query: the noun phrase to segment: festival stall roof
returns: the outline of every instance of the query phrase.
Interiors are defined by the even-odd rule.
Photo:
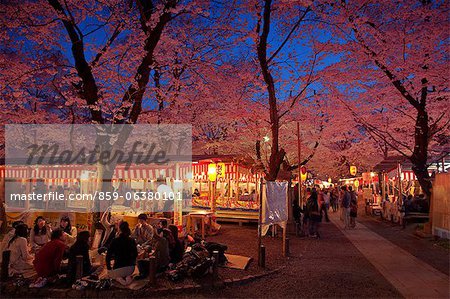
[[[412,164],[410,160],[403,156],[392,156],[385,159],[373,167],[374,171],[379,172],[387,172],[391,171],[397,167],[397,163],[400,163],[403,169],[412,170]],[[448,166],[450,168],[450,153],[446,156],[437,158],[435,157],[430,157],[428,160],[428,164],[430,165],[429,170],[436,170],[436,167],[431,164],[441,163],[444,161],[446,171]]]
[[[222,162],[227,163],[227,162],[231,163],[232,162],[241,164],[244,166],[251,167],[254,163],[253,159],[247,157],[232,155],[193,155],[192,158],[192,162],[195,163],[213,163]]]
[[[402,156],[390,156],[392,157],[388,157],[373,167],[375,168],[373,168],[375,172],[388,172],[396,168],[398,163],[399,163],[404,167],[408,167],[409,169],[412,165],[410,161],[406,158]]]

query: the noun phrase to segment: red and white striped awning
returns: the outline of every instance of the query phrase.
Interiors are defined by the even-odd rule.
[[[50,166],[30,167],[8,166],[0,168],[0,176],[5,178],[18,179],[79,179],[84,172],[96,173],[96,166]],[[156,167],[148,167],[132,166],[128,169],[125,169],[125,166],[117,166],[113,176],[114,179],[133,179],[137,180],[142,179],[156,179],[163,177],[176,178],[175,166],[154,168]],[[190,166],[183,165],[184,167],[180,167],[179,176],[181,179],[185,179],[187,174],[192,171]]]
[[[230,180],[246,182],[252,182],[256,180],[256,175],[252,174],[250,169],[241,165],[234,163],[225,163],[225,173],[224,177],[219,177],[217,181],[224,182]],[[197,181],[208,181],[208,163],[194,163],[192,166],[193,175],[193,179]]]
[[[72,166],[52,166],[32,167],[10,166],[6,166],[3,168],[1,168],[0,175],[8,179],[74,179],[79,178],[82,172],[86,170],[86,167]]]
[[[61,166],[57,167],[42,167],[37,169],[37,172],[32,174],[32,178],[43,179],[77,179],[81,177],[84,172],[88,171],[92,171],[92,168],[76,166]]]
[[[28,177],[28,173],[29,169],[25,167],[6,167],[2,169],[2,176],[3,174],[5,178],[21,179],[23,178],[24,179]]]
[[[144,179],[155,180],[162,177],[165,178],[167,177],[177,179],[193,179],[197,181],[208,181],[208,163],[184,163],[178,165],[178,174],[177,174],[175,165],[157,167],[143,166],[139,166],[133,165],[128,169],[123,165],[116,166],[113,177],[113,179],[128,179],[137,180]],[[68,165],[66,166],[42,166],[36,167],[8,166],[0,168],[0,177],[19,179],[25,178],[38,179],[79,179],[85,172],[96,173],[96,167],[89,165]],[[223,181],[231,180],[245,182],[252,182],[256,180],[256,175],[252,174],[249,168],[233,163],[225,163],[225,176],[217,179]]]
[[[411,170],[402,170],[401,173],[401,180],[412,181],[417,180],[417,178],[413,171]],[[398,173],[397,169],[391,170],[393,171],[388,172],[388,178],[395,180],[397,180],[398,174]],[[432,173],[432,171],[428,170],[429,175],[433,174]]]
[[[130,179],[134,180],[147,179],[157,179],[161,177],[166,178],[166,177],[173,178],[175,177],[175,171],[174,167],[163,168],[137,167],[133,166],[126,170],[124,166],[117,166],[113,178],[116,179]]]

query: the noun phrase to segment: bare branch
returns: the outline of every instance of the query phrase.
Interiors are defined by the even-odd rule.
[[[304,19],[307,13],[311,10],[310,7],[307,7],[302,16],[300,16],[300,17],[291,29],[290,31],[284,40],[278,48],[271,56],[267,61],[268,65],[272,61],[285,45],[289,40],[291,36],[299,26]]]

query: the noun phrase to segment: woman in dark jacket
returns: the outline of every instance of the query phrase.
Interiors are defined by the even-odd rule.
[[[322,217],[320,208],[319,207],[318,198],[318,194],[315,188],[313,188],[310,196],[307,201],[307,212],[309,216],[310,225],[309,228],[309,236],[319,238],[319,236],[318,227]]]
[[[114,279],[123,285],[129,285],[132,281],[132,275],[135,269],[137,254],[137,246],[135,240],[130,237],[131,233],[128,222],[121,222],[119,227],[120,235],[112,241],[106,256],[106,264],[108,271],[109,277]],[[114,259],[114,267],[111,266],[111,260]]]
[[[183,255],[184,251],[183,245],[178,236],[178,227],[174,225],[169,225],[168,229],[171,231],[175,243],[173,248],[171,252],[170,253],[170,262],[173,263],[177,263],[182,260]]]
[[[76,256],[83,256],[82,276],[86,276],[91,274],[96,270],[92,266],[90,261],[89,252],[89,241],[90,235],[88,231],[81,231],[78,235],[76,241],[70,248],[68,252],[68,276],[69,282],[73,283],[76,279],[76,269],[77,261]]]

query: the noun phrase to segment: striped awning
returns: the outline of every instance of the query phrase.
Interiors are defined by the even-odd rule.
[[[9,178],[19,179],[26,178],[28,175],[29,169],[25,167],[4,167],[6,168],[2,168],[2,173],[1,173],[4,177]]]
[[[8,179],[75,179],[80,177],[83,171],[87,169],[86,167],[72,166],[53,166],[31,167],[10,166],[6,166],[3,168],[1,168],[0,175]]]
[[[225,173],[224,177],[219,177],[217,181],[224,182],[229,180],[247,182],[251,182],[256,181],[256,175],[252,174],[250,169],[241,165],[234,163],[225,163]],[[192,166],[193,175],[193,179],[197,181],[208,181],[208,163],[194,163]]]
[[[116,179],[130,179],[135,180],[146,179],[155,180],[162,177],[167,178],[165,177],[174,178],[175,176],[175,167],[169,167],[165,168],[163,167],[159,168],[141,167],[131,167],[127,169],[123,166],[117,166],[113,178]]]
[[[401,180],[412,181],[417,180],[417,178],[413,171],[411,170],[402,170],[401,173]],[[396,180],[398,176],[398,172],[397,169],[391,170],[393,171],[388,172],[388,178],[391,179]],[[432,173],[432,171],[428,170],[429,175],[433,174]]]

